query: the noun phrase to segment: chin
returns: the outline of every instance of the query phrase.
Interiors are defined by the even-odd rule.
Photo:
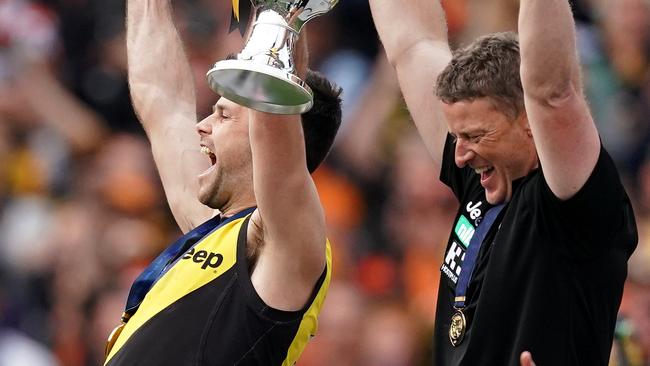
[[[198,201],[204,205],[208,205],[209,202],[208,201],[204,196],[199,194],[197,198],[198,198]]]
[[[198,200],[204,205],[209,207],[213,209],[220,209],[221,205],[221,201],[220,203],[215,196],[205,195],[199,195]]]
[[[505,194],[501,194],[497,192],[495,192],[491,194],[487,192],[486,193],[486,201],[492,205],[497,205],[505,202],[506,200]]]
[[[216,194],[213,193],[215,192],[210,192],[207,187],[204,189],[199,189],[198,195],[197,197],[199,202],[209,207],[214,208],[215,204],[215,200]]]

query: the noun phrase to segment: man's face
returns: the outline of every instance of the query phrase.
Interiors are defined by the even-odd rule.
[[[468,164],[480,177],[480,182],[486,192],[487,201],[492,204],[496,204],[508,201],[512,195],[512,181],[526,175],[537,166],[537,156],[525,113],[514,119],[497,109],[494,103],[489,98],[480,98],[472,101],[462,101],[451,104],[443,104],[443,109],[447,120],[449,131],[456,139],[455,161],[457,166],[462,168]]]
[[[199,188],[198,198],[200,202],[212,208],[221,209],[235,194],[244,189],[249,189],[252,182],[252,159],[248,128],[248,109],[224,98],[220,98],[213,108],[213,113],[197,124],[197,130],[200,136],[201,152],[209,158],[211,164],[209,168],[198,176]]]

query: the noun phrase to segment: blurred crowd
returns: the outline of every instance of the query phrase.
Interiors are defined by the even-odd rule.
[[[124,0],[0,0],[0,366],[82,366],[102,364],[106,337],[119,320],[130,284],[152,257],[180,234],[167,207],[145,135],[129,103],[124,26]],[[314,175],[326,212],[334,256],[334,278],[321,316],[319,332],[297,364],[308,366],[399,366],[431,364],[431,338],[441,259],[457,205],[449,190],[438,182],[427,152],[412,125],[390,64],[386,61],[373,26],[367,0],[342,0],[333,11],[312,21],[307,28],[311,67],[322,72],[344,88],[344,120],[332,154]],[[631,261],[610,365],[650,366],[650,110],[650,2],[646,0],[576,0],[574,4],[585,88],[603,142],[615,159],[636,209],[640,243]],[[213,62],[241,49],[243,43],[238,32],[228,33],[231,5],[228,0],[171,0],[195,75],[200,119],[208,114],[217,97],[207,86],[204,75]],[[516,29],[518,0],[443,0],[447,12],[452,46],[464,45],[483,33]]]

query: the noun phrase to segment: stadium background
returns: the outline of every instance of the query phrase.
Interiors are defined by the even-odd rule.
[[[46,365],[83,366],[101,364],[106,336],[117,323],[131,281],[158,251],[179,235],[166,204],[144,134],[130,106],[126,76],[123,0],[1,0],[0,5],[0,365]],[[438,182],[426,151],[410,123],[392,70],[383,57],[365,0],[342,0],[335,10],[313,21],[308,28],[312,68],[322,71],[344,88],[344,122],[332,155],[314,176],[326,210],[335,259],[334,278],[321,319],[320,331],[297,364],[306,366],[339,365],[395,366],[430,364],[432,326],[441,259],[456,205],[448,190]],[[630,272],[617,333],[632,365],[650,365],[650,53],[650,2],[646,0],[582,0],[574,4],[578,26],[578,42],[587,94],[603,141],[617,162],[635,206],[640,234],[640,245],[630,263]],[[227,33],[231,2],[224,0],[172,0],[197,82],[199,117],[207,115],[216,97],[207,87],[204,75],[214,61],[241,49],[241,36]],[[453,46],[465,44],[480,34],[516,28],[517,0],[445,0]]]

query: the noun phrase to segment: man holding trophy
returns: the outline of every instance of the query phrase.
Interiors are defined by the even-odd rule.
[[[129,80],[134,107],[151,142],[153,153],[171,210],[184,235],[160,254],[132,285],[120,326],[109,337],[106,365],[293,365],[317,327],[317,318],[330,281],[331,261],[329,244],[325,235],[324,215],[310,174],[328,154],[341,119],[340,91],[318,74],[307,70],[306,42],[297,36],[304,23],[334,6],[334,1],[254,1],[255,21],[245,48],[234,60],[216,62],[208,77],[211,86],[222,95],[210,116],[196,124],[195,93],[191,71],[173,22],[170,0],[129,0],[127,14],[127,40]]]
[[[540,365],[607,365],[618,308],[621,300],[628,259],[636,246],[637,234],[631,205],[611,158],[601,144],[584,96],[576,47],[575,26],[568,0],[520,0],[518,35],[507,33],[485,35],[466,47],[450,53],[444,12],[439,0],[369,0],[374,19],[389,60],[396,69],[401,88],[414,121],[440,173],[440,180],[451,188],[460,204],[441,267],[434,340],[434,364],[438,366],[500,366],[533,365],[532,357]]]

